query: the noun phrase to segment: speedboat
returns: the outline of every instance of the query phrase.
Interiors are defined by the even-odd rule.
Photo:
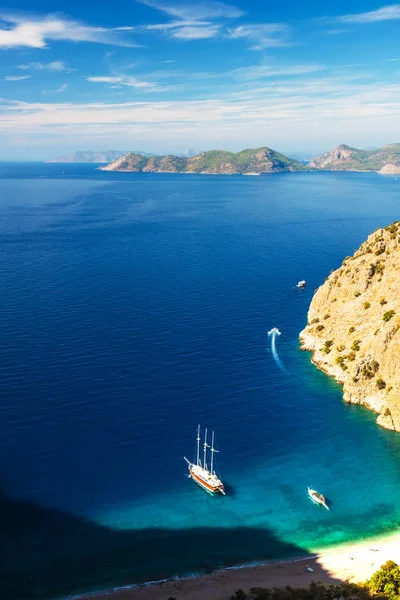
[[[325,497],[320,493],[315,490],[311,489],[313,488],[308,487],[308,494],[312,501],[316,503],[321,505],[328,510],[329,510]]]
[[[298,288],[304,288],[306,285],[306,281],[304,280],[302,280],[300,281],[296,284],[297,289]]]

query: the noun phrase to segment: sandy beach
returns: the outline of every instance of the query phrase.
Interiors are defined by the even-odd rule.
[[[389,559],[400,563],[400,531],[385,537],[341,546],[334,549],[294,560],[221,571],[191,579],[173,580],[162,583],[128,589],[109,590],[90,597],[95,599],[130,600],[166,600],[171,597],[181,600],[226,600],[240,588],[247,592],[251,587],[284,587],[288,585],[295,587],[306,587],[313,581],[328,584],[333,584],[345,581],[356,583],[365,581]],[[311,568],[312,572],[306,569]]]

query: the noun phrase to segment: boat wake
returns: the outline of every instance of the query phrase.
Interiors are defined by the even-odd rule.
[[[268,332],[268,335],[271,339],[271,351],[275,361],[278,366],[283,372],[287,373],[287,371],[280,359],[276,348],[276,337],[281,335],[281,332],[275,327]]]

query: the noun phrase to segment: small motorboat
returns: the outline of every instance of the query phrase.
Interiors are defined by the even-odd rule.
[[[301,289],[305,287],[306,285],[306,281],[304,280],[299,281],[296,285],[296,287]]]
[[[323,506],[328,510],[329,510],[325,497],[320,493],[308,487],[308,494],[312,501]]]

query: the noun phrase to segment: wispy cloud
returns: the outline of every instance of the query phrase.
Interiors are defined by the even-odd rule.
[[[280,47],[290,45],[290,39],[291,27],[284,23],[270,23],[266,24],[242,25],[230,30],[228,35],[233,39],[244,38],[252,43],[251,49],[256,50],[261,50],[270,47]]]
[[[342,34],[347,33],[348,30],[346,29],[340,28],[342,29],[337,28],[335,29],[330,29],[323,31],[324,35],[338,35]]]
[[[68,85],[65,83],[58,88],[53,90],[44,90],[43,89],[42,94],[47,94],[62,93],[67,91],[68,89]]]
[[[366,12],[362,13],[350,14],[339,17],[339,21],[346,23],[369,23],[400,19],[400,4],[392,4],[373,11]]]
[[[222,2],[212,1],[197,2],[188,0],[185,2],[171,2],[160,0],[136,0],[140,3],[165,13],[175,18],[186,21],[193,21],[219,19],[233,19],[238,18],[244,15],[244,11],[234,6]]]
[[[144,26],[143,29],[149,31],[160,31],[169,37],[185,41],[192,40],[209,39],[217,36],[224,31],[227,21],[241,17],[245,14],[241,9],[222,2],[207,1],[203,2],[180,2],[176,3],[160,0],[136,0],[162,12],[175,19],[168,22]]]
[[[11,75],[13,76],[8,76],[4,77],[4,80],[9,81],[16,81],[25,80],[31,78],[31,76],[29,75],[19,76],[15,76]]]
[[[118,85],[123,86],[131,87],[145,91],[152,92],[164,91],[166,89],[159,86],[155,83],[142,80],[136,78],[132,76],[124,75],[118,75],[116,76],[91,76],[86,78],[88,82],[97,83],[103,83],[110,84],[114,86]]]
[[[21,64],[17,66],[18,69],[25,70],[40,70],[38,71],[47,70],[56,72],[69,71],[73,70],[67,67],[63,61],[51,61],[53,62],[45,63],[37,62],[33,62],[26,64]]]
[[[128,39],[125,33],[116,29],[111,29],[86,25],[79,22],[50,15],[45,17],[29,18],[20,15],[2,14],[0,28],[0,48],[30,47],[35,48],[45,48],[50,40],[66,40],[76,42],[89,42],[129,47],[139,46]]]
[[[177,29],[171,33],[171,37],[178,39],[186,40],[207,39],[217,36],[220,31],[220,26],[216,24],[212,25],[198,26],[189,26],[181,27]]]
[[[245,67],[230,71],[230,75],[240,78],[242,80],[251,80],[267,78],[290,76],[295,76],[313,73],[323,70],[324,66],[313,64],[302,64],[298,65],[287,65],[277,66],[259,65],[251,67]]]

